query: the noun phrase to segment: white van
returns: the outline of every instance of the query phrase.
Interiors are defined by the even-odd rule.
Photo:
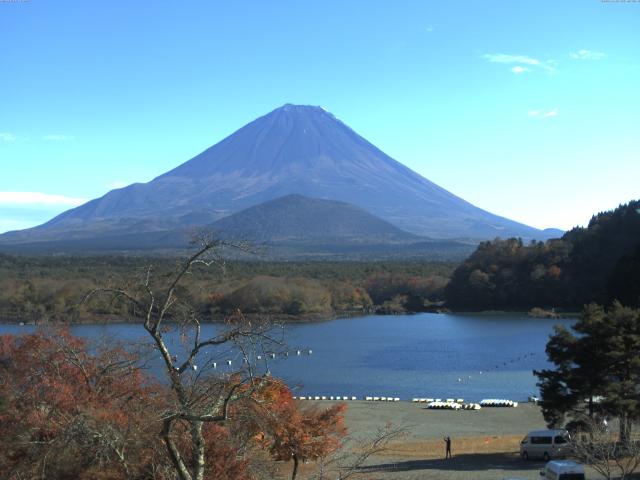
[[[547,463],[544,470],[540,472],[540,476],[547,480],[585,480],[585,474],[583,465],[573,461],[563,460],[562,461],[556,460]]]
[[[553,429],[551,430],[542,430],[529,432],[522,440],[520,446],[520,454],[522,458],[526,460],[530,458],[541,458],[548,462],[552,458],[561,457],[567,454],[569,449],[569,442],[570,438],[567,430],[561,429]]]

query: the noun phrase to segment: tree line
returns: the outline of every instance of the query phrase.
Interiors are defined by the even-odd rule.
[[[225,265],[225,272],[200,269],[198,275],[185,279],[181,285],[181,295],[188,297],[191,304],[201,312],[219,320],[239,309],[248,314],[264,314],[288,316],[293,319],[327,317],[339,314],[376,312],[395,313],[422,311],[443,299],[445,286],[455,265],[450,263],[396,262],[304,262],[235,262]],[[176,259],[160,258],[120,257],[24,257],[0,255],[0,319],[33,323],[58,323],[100,321],[118,321],[129,313],[130,306],[120,299],[107,301],[103,298],[92,298],[90,305],[80,305],[82,291],[99,285],[123,283],[133,271],[143,276],[146,265],[153,263],[157,277],[168,276],[176,264]]]
[[[469,309],[529,309],[535,307],[567,309],[577,311],[584,305],[593,302],[610,306],[615,299],[626,305],[640,306],[640,222],[640,201],[634,201],[613,210],[595,215],[586,228],[574,228],[558,239],[524,244],[521,239],[499,239],[481,243],[473,254],[455,270],[445,292],[447,304],[450,308]]]

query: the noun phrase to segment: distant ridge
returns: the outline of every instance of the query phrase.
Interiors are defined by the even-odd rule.
[[[145,184],[138,183],[116,190],[61,214],[44,224],[34,228],[0,235],[0,245],[46,242],[51,245],[60,242],[102,243],[106,237],[128,238],[148,234],[160,239],[162,233],[204,226],[247,208],[291,194],[296,194],[314,198],[346,202],[413,234],[442,239],[465,239],[478,240],[517,236],[526,239],[544,239],[556,235],[557,231],[542,231],[492,214],[476,207],[426,179],[388,156],[322,108],[287,104],[255,120],[187,162]]]
[[[291,194],[249,208],[224,218],[211,225],[211,230],[227,236],[246,239],[250,241],[264,243],[302,243],[306,244],[319,243],[329,244],[334,243],[374,244],[385,243],[407,244],[425,240],[426,239],[406,232],[385,221],[378,218],[359,208],[344,202],[308,198],[297,194]]]
[[[9,253],[35,253],[42,254],[59,253],[92,254],[97,253],[147,255],[151,252],[162,255],[175,255],[190,247],[191,236],[202,230],[215,233],[216,237],[233,243],[247,242],[253,253],[238,257],[256,260],[348,260],[399,259],[462,260],[474,250],[474,244],[449,240],[433,240],[406,232],[348,203],[335,201],[309,198],[296,194],[292,194],[251,207],[198,229],[177,229],[172,231],[108,234],[86,239],[74,238],[63,240],[16,244],[0,245],[0,250]],[[239,253],[234,249],[227,249],[226,254],[237,257]]]

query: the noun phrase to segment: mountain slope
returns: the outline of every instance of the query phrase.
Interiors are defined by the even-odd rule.
[[[151,251],[160,255],[182,254],[186,248],[190,248],[192,235],[199,230],[215,233],[218,238],[232,242],[247,241],[259,256],[243,254],[232,248],[226,250],[227,255],[250,259],[289,260],[361,260],[404,259],[461,260],[470,254],[474,244],[450,240],[435,240],[408,233],[377,217],[359,208],[344,202],[316,199],[292,194],[248,208],[198,229],[181,228],[169,231],[148,231],[124,233],[108,232],[88,238],[77,237],[15,244],[0,244],[0,251],[11,253],[51,254],[68,252],[89,254],[105,253],[147,254]]]
[[[62,214],[36,228],[0,236],[1,243],[66,239],[87,239],[102,235],[126,235],[132,233],[165,231],[207,224],[251,206],[290,194],[348,202],[409,232],[436,238],[463,238],[482,239],[513,236],[544,239],[550,234],[479,209],[414,172],[391,158],[320,107],[285,105],[252,122],[187,162],[145,184],[135,184],[116,190]]]
[[[334,243],[371,244],[388,243],[407,244],[426,240],[421,237],[403,231],[389,223],[374,216],[359,208],[344,202],[314,199],[295,194],[292,194],[254,206],[224,218],[211,225],[211,230],[229,237],[241,238],[255,242],[281,244],[301,243],[306,244],[329,244]]]

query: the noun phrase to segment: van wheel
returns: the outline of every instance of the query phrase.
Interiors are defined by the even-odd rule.
[[[525,460],[525,461],[529,459],[529,456],[527,452],[523,452],[522,455],[523,460]]]
[[[550,456],[549,456],[548,452],[544,452],[543,456],[543,460],[546,462],[548,462],[550,460]]]

